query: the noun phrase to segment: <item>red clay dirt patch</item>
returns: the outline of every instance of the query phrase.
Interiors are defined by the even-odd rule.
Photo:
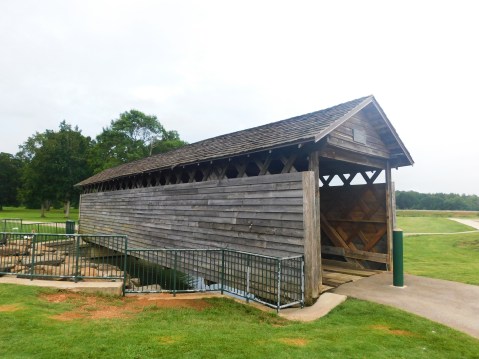
[[[0,312],[14,312],[19,310],[22,308],[17,304],[8,304],[6,305],[0,305]]]
[[[403,336],[414,336],[415,334],[409,331],[405,330],[391,329],[388,327],[384,325],[371,325],[373,326],[369,326],[373,329],[380,330],[387,333],[392,335]]]
[[[56,293],[52,294],[45,294],[41,296],[42,299],[51,303],[58,303],[69,302],[75,304],[75,309],[50,317],[60,321],[67,321],[86,318],[93,319],[127,318],[146,309],[169,308],[187,308],[197,310],[202,310],[211,306],[209,303],[202,299],[189,299],[185,298],[179,299],[169,299],[172,297],[148,296],[142,296],[125,298],[103,297],[73,293]]]

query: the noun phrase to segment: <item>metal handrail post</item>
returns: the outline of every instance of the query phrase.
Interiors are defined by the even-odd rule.
[[[224,249],[221,250],[222,256],[221,273],[221,293],[222,295],[224,294],[224,290],[225,272],[225,256]]]
[[[79,272],[79,260],[80,244],[79,246],[80,240],[80,236],[76,236],[75,234],[76,243],[75,244],[75,264],[74,281],[75,283],[78,282],[78,274],[82,274],[80,273]]]
[[[301,308],[304,308],[304,291],[305,285],[304,268],[304,256],[302,256],[301,261]]]
[[[30,280],[33,280],[34,276],[35,258],[36,253],[35,252],[35,241],[36,235],[33,235],[32,242],[31,262],[30,276]]]
[[[247,261],[246,284],[246,302],[249,303],[250,291],[250,277],[251,269],[250,265],[251,259],[251,255],[248,255],[247,257]]]
[[[174,254],[174,263],[173,280],[173,296],[176,297],[176,292],[177,288],[176,287],[177,269],[177,252],[175,249]]]
[[[279,312],[281,304],[280,305],[281,301],[281,261],[282,260],[278,259],[278,280],[277,293],[278,291],[277,298],[277,312]]]
[[[123,296],[125,296],[126,290],[127,272],[127,262],[128,244],[128,237],[124,238],[124,240],[125,245],[124,248],[124,259],[123,278]]]

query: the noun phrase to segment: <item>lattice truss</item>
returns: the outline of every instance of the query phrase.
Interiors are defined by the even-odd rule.
[[[288,149],[282,150],[273,150],[226,159],[205,162],[177,167],[170,169],[164,169],[111,180],[94,184],[84,187],[84,193],[112,191],[146,187],[164,186],[173,184],[190,183],[212,180],[219,180],[227,178],[237,178],[286,173],[302,172],[308,170],[308,152],[299,150],[298,151],[296,146],[296,152],[291,153]]]
[[[374,184],[381,171],[374,171],[370,177],[365,173],[361,173],[367,184],[351,186],[351,182],[357,174],[352,174],[347,178],[343,175],[338,175],[343,181],[343,186],[328,187],[333,175],[326,179],[322,178],[323,185],[320,198],[322,245],[330,245],[344,249],[346,260],[357,262],[361,259],[384,262],[373,255],[368,256],[365,252],[387,254],[387,223],[386,190],[385,184]]]

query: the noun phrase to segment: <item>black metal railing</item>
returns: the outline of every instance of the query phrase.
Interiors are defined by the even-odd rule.
[[[74,235],[43,233],[5,233],[0,233],[0,275],[15,275],[19,277],[34,279],[70,279],[76,281],[91,278],[126,281],[125,265],[126,261],[127,237],[116,235]]]
[[[128,258],[126,270],[129,274],[129,279],[126,285],[126,293],[133,293],[169,292],[175,294],[181,292],[215,291],[226,292],[250,300],[256,301],[279,310],[289,306],[304,304],[304,261],[303,256],[296,256],[284,258],[268,256],[226,249],[128,249]]]
[[[93,235],[2,232],[0,236],[0,275],[12,275],[32,279],[63,279],[75,281],[93,279],[122,280],[124,292],[131,293],[166,292],[171,293],[216,291],[259,302],[278,310],[295,305],[304,305],[304,256],[283,257],[275,257],[227,249],[128,249],[128,237],[119,235]]]
[[[0,219],[0,232],[6,232],[29,233],[41,233],[64,234],[71,234],[75,233],[75,221],[55,222],[37,222],[25,221],[21,219],[14,219]]]

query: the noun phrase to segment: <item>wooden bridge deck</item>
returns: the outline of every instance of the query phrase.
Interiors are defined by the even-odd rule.
[[[355,267],[352,263],[337,261],[333,260],[323,259],[322,262],[323,275],[322,278],[322,287],[321,292],[325,292],[346,283],[355,281],[383,272],[378,270],[372,270],[360,268]]]

